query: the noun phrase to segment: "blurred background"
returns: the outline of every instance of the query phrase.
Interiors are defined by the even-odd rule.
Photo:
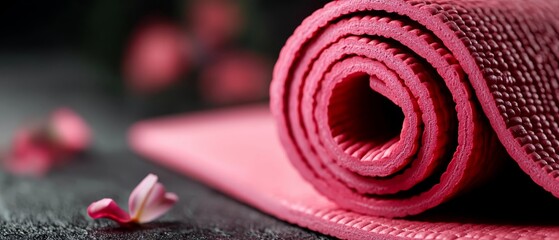
[[[70,0],[48,1],[5,1],[0,8],[0,239],[318,239],[319,235],[275,219],[230,198],[204,185],[149,161],[131,151],[126,140],[128,129],[135,123],[142,120],[247,104],[266,103],[273,64],[284,42],[303,19],[326,2],[321,0],[236,0]],[[89,204],[104,197],[113,198],[121,206],[126,206],[130,191],[149,173],[155,173],[169,190],[178,194],[181,200],[173,210],[154,223],[135,229],[123,228],[107,220],[92,220],[85,211]]]
[[[126,131],[130,124],[142,119],[208,109],[267,101],[272,68],[279,51],[289,36],[304,18],[327,2],[323,0],[304,1],[290,0],[279,1],[259,0],[180,0],[158,1],[154,0],[38,1],[13,1],[4,4],[0,11],[0,143],[6,150],[15,129],[23,123],[46,115],[54,109],[63,106],[74,109],[92,126],[95,148],[103,150],[120,149],[126,145]]]

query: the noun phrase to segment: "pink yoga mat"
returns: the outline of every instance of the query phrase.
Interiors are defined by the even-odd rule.
[[[559,1],[549,0],[425,1],[347,0],[331,2],[306,19],[284,46],[276,63],[271,91],[271,109],[278,126],[282,143],[291,162],[318,191],[344,208],[369,215],[399,217],[416,214],[436,206],[459,193],[479,184],[497,168],[506,151],[534,181],[559,197],[559,107]]]
[[[266,105],[145,121],[137,124],[130,130],[130,145],[140,154],[163,165],[197,179],[241,201],[276,217],[302,227],[344,239],[555,239],[559,239],[559,225],[556,220],[559,209],[556,199],[533,183],[526,177],[510,181],[523,176],[512,175],[494,186],[470,196],[465,195],[456,198],[457,201],[444,204],[421,216],[396,219],[371,216],[347,210],[317,192],[309,182],[303,179],[287,158],[278,138],[274,121]]]
[[[488,183],[493,175],[513,159],[532,180],[559,198],[559,125],[559,1],[550,0],[428,1],[343,0],[331,2],[305,20],[282,49],[275,68],[271,92],[272,118],[262,109],[245,109],[176,119],[139,123],[131,131],[132,145],[137,151],[196,177],[275,216],[308,228],[343,238],[380,236],[387,237],[443,238],[478,237],[515,239],[523,237],[536,238],[559,238],[558,229],[553,226],[491,224],[452,222],[439,222],[387,219],[416,215]]]

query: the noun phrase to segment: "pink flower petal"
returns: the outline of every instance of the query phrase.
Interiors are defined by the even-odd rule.
[[[4,166],[9,171],[15,174],[24,175],[42,176],[55,165],[60,164],[74,154],[85,149],[90,141],[90,129],[83,119],[78,114],[67,108],[59,108],[51,114],[50,118],[26,124],[17,129],[12,139],[11,149],[2,156]]]
[[[5,159],[4,164],[5,168],[10,172],[14,174],[21,175],[39,177],[44,175],[50,169],[52,165],[52,161],[49,154],[47,152],[38,150],[29,150],[24,153],[19,154],[10,156]]]
[[[11,150],[2,156],[4,168],[13,174],[38,177],[43,176],[51,168],[54,163],[54,157],[53,153],[47,144],[36,140],[34,137],[34,129],[30,127],[24,128],[23,127],[17,130],[12,140]]]
[[[143,223],[151,221],[159,217],[171,209],[173,205],[177,202],[178,198],[177,194],[171,193],[167,193],[164,186],[160,183],[156,183],[147,199],[143,207],[134,220],[140,223]]]
[[[131,219],[129,215],[115,203],[113,199],[108,198],[104,198],[91,204],[87,209],[88,215],[92,218],[96,219],[101,218],[107,218],[115,221],[121,224],[129,223]]]
[[[53,112],[51,116],[50,123],[56,135],[56,140],[61,146],[67,150],[72,151],[82,151],[88,146],[90,142],[91,134],[90,129],[86,122],[76,113],[70,109],[66,108],[60,108]]]
[[[128,214],[117,205],[112,199],[106,198],[91,204],[88,208],[88,214],[93,218],[108,218],[121,223],[128,223],[132,222],[139,223],[143,223],[151,221],[159,217],[165,213],[177,202],[178,198],[176,194],[172,193],[167,193],[163,185],[157,182],[158,177],[153,174],[148,174],[132,192],[129,199],[129,204],[130,214]]]
[[[20,155],[25,153],[29,151],[29,149],[33,148],[33,132],[31,129],[27,128],[21,128],[16,131],[16,132],[13,137],[12,142],[12,148],[11,150],[13,155]]]
[[[130,195],[129,200],[129,208],[130,216],[134,219],[138,219],[138,214],[141,213],[141,210],[144,206],[152,190],[156,184],[158,179],[157,175],[152,174],[148,174],[135,188]]]

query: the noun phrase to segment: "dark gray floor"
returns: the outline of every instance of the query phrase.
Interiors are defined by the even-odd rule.
[[[204,239],[298,239],[321,238],[321,236],[275,219],[223,195],[201,184],[145,161],[127,152],[110,154],[98,154],[94,153],[81,157],[66,167],[57,169],[43,179],[28,179],[15,177],[4,174],[0,176],[0,236],[4,239],[28,238],[33,239]],[[151,172],[157,174],[169,190],[176,192],[181,200],[168,214],[154,222],[139,227],[123,228],[108,220],[91,220],[86,213],[86,208],[92,202],[104,197],[114,198],[121,206],[126,207],[128,196],[131,190],[146,174]]]
[[[72,54],[46,53],[38,56],[17,56],[0,59],[0,147],[5,148],[15,127],[24,119],[41,115],[60,105],[70,106],[83,115],[94,129],[95,141],[90,152],[73,160],[70,164],[56,169],[43,178],[38,179],[17,177],[0,171],[0,239],[325,239],[326,237],[275,219],[186,177],[162,168],[134,154],[127,149],[125,138],[127,126],[140,118],[130,112],[130,103],[104,94],[96,83],[96,79],[110,77]],[[154,222],[139,227],[123,228],[108,220],[91,220],[86,213],[86,208],[91,202],[106,197],[114,198],[123,208],[127,208],[128,194],[147,173],[156,173],[169,191],[176,192],[181,200],[168,214]]]

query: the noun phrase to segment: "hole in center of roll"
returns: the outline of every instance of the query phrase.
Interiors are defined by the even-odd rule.
[[[363,73],[357,73],[343,79],[335,85],[328,103],[328,122],[331,132],[333,138],[341,149],[347,154],[363,161],[371,161],[379,159],[389,155],[393,145],[399,140],[404,119],[404,115],[400,107],[390,100],[370,87],[370,76]]]

